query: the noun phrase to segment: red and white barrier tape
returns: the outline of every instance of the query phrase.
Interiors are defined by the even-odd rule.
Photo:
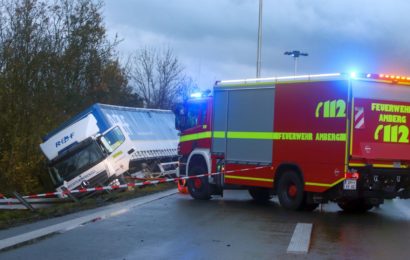
[[[135,182],[124,184],[119,185],[103,186],[99,186],[91,188],[84,188],[59,192],[51,192],[40,194],[35,194],[31,195],[23,196],[24,199],[31,198],[52,197],[61,196],[69,194],[81,193],[98,191],[122,189],[130,187],[140,187],[149,185],[153,185],[162,183],[175,182],[175,181],[191,179],[204,177],[208,176],[212,176],[229,173],[241,172],[253,170],[258,170],[266,168],[271,166],[261,166],[263,167],[258,167],[242,169],[238,170],[232,170],[221,172],[210,173],[197,175],[193,176],[187,176],[175,178],[166,178],[154,180],[139,182]]]

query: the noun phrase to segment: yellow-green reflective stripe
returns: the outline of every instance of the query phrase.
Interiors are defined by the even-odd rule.
[[[372,164],[373,167],[378,168],[408,168],[408,166],[406,165],[401,165],[398,167],[394,166],[396,165],[388,164]],[[363,163],[349,163],[349,166],[352,167],[364,167],[367,165]]]
[[[366,166],[366,164],[360,163],[349,163],[349,166],[356,167],[362,167]]]
[[[206,131],[208,132],[204,132],[193,134],[185,135],[180,137],[180,142],[182,142],[196,140],[208,138],[212,138],[211,137],[212,132],[210,131]]]
[[[373,164],[373,167],[378,168],[407,168],[407,165],[401,165],[398,167],[394,166],[396,165],[388,164]]]
[[[344,180],[346,179],[344,178],[342,178],[340,179],[335,182],[330,184],[326,183],[321,183],[309,182],[305,182],[306,187],[307,186],[311,186],[328,187],[332,187],[338,184]]]
[[[227,132],[227,138],[236,139],[253,139],[276,140],[293,140],[314,141],[312,140],[319,141],[346,141],[346,137],[347,137],[346,133],[316,133],[316,134],[304,132]]]
[[[233,179],[248,180],[255,181],[272,182],[273,184],[273,179],[263,178],[248,177],[242,176],[227,175],[223,175],[226,177],[224,178]]]
[[[227,132],[227,136],[228,138],[237,139],[255,139],[276,140],[313,140],[313,134],[311,133],[302,133],[282,132]]]
[[[227,132],[227,138],[236,139],[274,139],[275,132]]]
[[[213,133],[213,137],[216,138],[225,138],[226,136],[224,131],[214,131]]]
[[[113,155],[113,157],[114,159],[124,153],[121,151],[118,152]]]
[[[271,140],[290,140],[313,141],[346,141],[347,137],[346,133],[320,133],[296,132],[240,132],[230,131],[226,132],[222,131],[208,131],[201,133],[186,135],[180,137],[180,142],[196,140],[208,138],[217,138],[240,139],[248,139]]]

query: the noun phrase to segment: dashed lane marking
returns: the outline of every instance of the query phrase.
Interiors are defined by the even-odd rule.
[[[287,249],[287,253],[305,254],[308,253],[309,248],[310,244],[312,229],[313,225],[310,223],[298,223],[296,226],[289,245]]]

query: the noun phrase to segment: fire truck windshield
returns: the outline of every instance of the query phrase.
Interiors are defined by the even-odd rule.
[[[192,128],[200,124],[199,120],[201,108],[200,110],[200,104],[196,103],[189,103],[182,109],[180,109],[176,111],[176,120],[175,125],[178,130],[184,131],[188,129]]]
[[[199,104],[190,104],[190,105],[188,108],[186,115],[186,124],[185,128],[187,129],[192,128],[198,125],[199,122],[200,108]]]

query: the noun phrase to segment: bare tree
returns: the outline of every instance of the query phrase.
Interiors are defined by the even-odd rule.
[[[135,84],[135,89],[138,95],[142,97],[146,107],[153,108],[171,109],[183,92],[187,89],[188,83],[192,86],[192,80],[185,76],[183,72],[184,70],[178,59],[170,48],[167,48],[164,52],[151,48],[146,47],[136,52],[131,56],[130,75],[132,80],[131,84]]]
[[[42,189],[38,179],[39,175],[45,173],[44,162],[39,149],[40,137],[64,121],[96,101],[118,105],[140,106],[142,102],[128,83],[128,75],[119,61],[115,49],[117,41],[108,39],[101,14],[103,2],[99,0],[0,0],[0,123],[2,127],[0,133],[0,190],[5,193],[13,191],[28,192]]]

